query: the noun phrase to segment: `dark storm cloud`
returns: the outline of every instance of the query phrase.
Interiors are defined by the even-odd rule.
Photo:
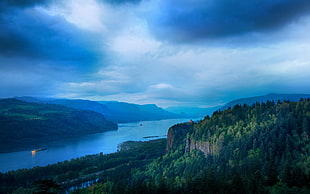
[[[56,0],[1,0],[0,3],[0,15],[3,12],[9,12],[15,9],[26,8],[32,7],[38,5],[44,5],[49,4],[47,3],[54,1],[58,1]]]
[[[82,31],[66,21],[64,18],[57,16],[51,16],[41,11],[30,9],[17,9],[11,6],[7,6],[5,11],[0,14],[0,55],[6,57],[24,57],[33,60],[64,61],[68,61],[68,64],[80,65],[81,67],[86,64],[91,64],[97,60],[96,49],[94,41],[86,36]],[[29,6],[37,3],[40,1],[31,1],[32,3],[27,4]],[[17,3],[10,3],[16,5],[20,1],[14,1]],[[26,6],[26,4],[19,4],[21,6]]]
[[[1,3],[6,5],[18,7],[26,7],[42,4],[44,4],[51,1],[52,0],[2,0],[2,2]]]
[[[0,1],[0,75],[1,87],[0,96],[11,96],[23,94],[36,95],[54,95],[58,88],[66,82],[83,80],[89,73],[96,71],[99,58],[102,59],[104,55],[101,50],[102,46],[98,41],[97,36],[90,32],[86,31],[67,21],[63,16],[57,15],[52,15],[44,9],[48,7],[50,2],[53,3],[58,0],[48,1],[11,1]]]
[[[284,26],[298,17],[308,13],[310,10],[310,0],[240,0],[236,1],[228,0],[196,0],[192,1],[184,0],[162,0],[149,16],[148,19],[149,25],[154,32],[159,38],[177,41],[187,41],[203,39],[217,38],[230,36],[252,32],[259,32],[267,30],[272,30]]]

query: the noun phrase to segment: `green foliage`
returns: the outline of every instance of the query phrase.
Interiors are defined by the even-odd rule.
[[[39,180],[35,182],[34,183],[35,188],[34,189],[33,194],[55,194],[59,193],[63,190],[59,184],[58,185],[55,181],[48,179],[44,179],[46,180]]]
[[[152,162],[143,169],[133,172],[129,178],[134,181],[131,186],[121,185],[128,191],[142,180],[145,189],[156,193],[162,186],[167,191],[174,193],[295,193],[303,193],[310,192],[309,159],[309,153],[310,143],[309,139],[310,131],[309,125],[310,117],[310,100],[302,100],[298,102],[291,102],[287,101],[275,103],[270,101],[263,103],[257,103],[251,106],[243,106],[237,105],[232,109],[215,112],[211,117],[207,117],[190,127],[189,123],[176,125],[169,130],[168,137],[168,153]],[[208,149],[200,148],[204,145],[210,145],[211,152],[201,152]],[[199,145],[193,146],[189,142],[194,142]],[[206,144],[200,142],[208,142]]]

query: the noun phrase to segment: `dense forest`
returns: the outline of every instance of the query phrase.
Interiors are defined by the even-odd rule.
[[[80,193],[95,193],[115,191],[124,191],[128,193],[253,193],[310,193],[310,144],[309,140],[310,128],[310,99],[297,102],[278,102],[268,101],[264,103],[256,103],[251,106],[245,105],[238,105],[223,111],[218,111],[195,124],[187,123],[176,125],[169,129],[167,152],[164,156],[158,158],[141,170],[132,170],[131,174],[127,181],[106,182],[75,192]]]
[[[72,193],[284,193],[310,193],[310,99],[303,99],[298,102],[285,101],[281,102],[268,101],[264,103],[256,103],[250,106],[246,105],[238,105],[223,111],[215,111],[211,117],[207,116],[202,120],[196,123],[190,122],[176,125],[170,128],[168,133],[167,144],[161,140],[139,144],[128,142],[122,146],[122,151],[114,154],[88,156],[84,158],[61,163],[47,167],[35,168],[31,170],[22,170],[1,174],[1,188],[3,192],[15,190],[15,193],[29,191],[39,191],[43,188],[59,192],[64,192],[61,188],[66,189],[73,185],[75,180],[93,181],[94,185],[84,188],[71,190]],[[30,174],[36,179],[29,179]],[[90,163],[83,163],[84,159]],[[101,173],[105,174],[100,177]]]
[[[52,104],[32,103],[22,101],[14,99],[0,99],[0,152],[8,152],[21,149],[33,149],[49,141],[63,139],[61,138],[75,137],[83,135],[113,130],[117,129],[117,124],[107,121],[103,115],[92,111],[78,110],[59,105]]]

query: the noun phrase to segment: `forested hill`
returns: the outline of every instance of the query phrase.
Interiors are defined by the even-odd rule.
[[[265,103],[257,103],[251,106],[243,106],[237,105],[233,108],[223,111],[218,111],[197,123],[186,123],[176,125],[169,129],[167,149],[168,153],[148,166],[146,171],[138,172],[134,175],[143,180],[152,180],[159,185],[164,185],[167,190],[183,193],[191,192],[204,193],[278,193],[282,192],[301,193],[310,193],[310,187],[310,104],[310,99],[297,102],[285,101],[279,104],[269,101]]]
[[[1,99],[0,104],[0,152],[8,152],[12,150],[28,148],[34,148],[34,146],[38,146],[47,141],[70,137],[74,137],[92,133],[105,132],[103,131],[118,129],[116,124],[106,120],[103,115],[95,112],[74,109],[59,105],[52,104],[32,103],[21,101],[14,99]]]

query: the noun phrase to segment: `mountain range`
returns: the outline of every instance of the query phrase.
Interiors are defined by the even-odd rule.
[[[207,115],[211,116],[214,111],[221,110],[225,110],[229,108],[229,107],[232,108],[236,105],[242,105],[244,104],[251,105],[257,102],[260,103],[269,101],[273,101],[277,102],[278,100],[282,101],[287,100],[291,101],[296,102],[303,98],[306,99],[306,98],[310,98],[310,94],[280,94],[270,93],[270,94],[259,96],[243,98],[237,99],[224,104],[224,105],[205,108],[195,107],[169,107],[164,110],[166,110],[174,113],[183,115],[185,117],[199,117],[201,118]]]
[[[281,94],[271,93],[266,95],[260,96],[250,97],[246,98],[242,98],[231,101],[220,108],[220,110],[225,110],[230,107],[233,108],[236,104],[241,105],[245,104],[250,105],[257,103],[256,102],[260,103],[269,101],[273,101],[277,102],[278,100],[281,101],[288,100],[294,102],[296,102],[303,98],[304,99],[310,98],[310,94]]]
[[[101,101],[97,102],[97,101],[84,100],[76,99],[78,100],[66,99],[39,98],[27,97],[14,97],[16,99],[28,102],[44,103],[53,104],[58,104],[66,106],[72,108],[83,110],[88,110],[96,112],[104,115],[107,120],[118,123],[135,122],[139,121],[152,120],[170,119],[177,118],[181,118],[182,115],[174,113],[169,112],[161,108],[154,104],[149,104],[141,105],[129,103],[113,101]]]
[[[4,99],[0,100],[0,121],[1,125],[0,129],[1,143],[0,152],[7,152],[13,149],[37,146],[42,142],[69,137],[77,137],[82,135],[101,132],[116,129],[118,125],[114,123],[135,122],[145,120],[154,120],[191,117],[197,116],[201,118],[205,116],[214,114],[218,111],[235,108],[233,106],[246,104],[250,106],[256,103],[264,103],[268,101],[273,101],[276,103],[287,100],[294,101],[298,101],[303,98],[310,98],[309,94],[267,94],[269,95],[238,99],[230,102],[221,107],[201,108],[179,107],[169,108],[165,110],[153,104],[139,105],[122,102],[106,101],[100,101],[60,99],[24,97],[17,97],[13,99]],[[179,114],[170,112],[178,112],[184,110]]]
[[[60,99],[48,98],[20,97],[16,97],[14,98],[22,101],[40,103],[58,104],[77,109],[94,111],[98,113],[102,114],[109,120],[113,122],[119,123],[134,122],[145,120],[156,120],[178,118],[202,118],[207,115],[212,115],[213,112],[219,110],[224,110],[229,108],[233,108],[236,104],[242,105],[244,104],[251,105],[257,102],[278,101],[289,100],[294,102],[298,101],[303,98],[310,98],[310,94],[278,94],[272,93],[267,95],[244,98],[237,99],[220,106],[216,106],[204,108],[198,107],[188,107],[182,106],[168,107],[164,109],[159,107],[154,104],[149,104],[141,105],[130,103],[121,102],[113,101],[95,101],[75,99]]]

